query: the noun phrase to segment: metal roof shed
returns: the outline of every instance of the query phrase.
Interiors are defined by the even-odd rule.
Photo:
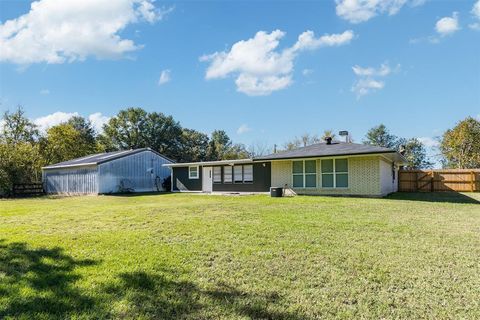
[[[161,182],[170,175],[170,171],[162,165],[167,164],[174,162],[173,161],[149,148],[138,149],[96,154],[48,166],[42,168],[45,191],[51,194],[104,194],[124,192],[128,191],[133,192],[149,192],[162,190]]]

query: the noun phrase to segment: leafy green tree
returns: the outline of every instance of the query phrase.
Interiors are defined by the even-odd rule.
[[[121,111],[116,116],[111,118],[104,126],[104,139],[101,141],[109,141],[108,147],[112,148],[115,150],[125,150],[146,147],[145,135],[147,128],[147,124],[146,124],[148,115],[146,111],[140,108],[129,108]]]
[[[23,108],[20,105],[15,112],[11,113],[8,111],[5,112],[3,116],[3,128],[1,128],[0,137],[5,143],[12,144],[23,142],[34,143],[38,138],[39,133],[36,125],[31,122],[25,115]]]
[[[209,145],[209,139],[208,135],[198,131],[190,129],[182,129],[182,150],[180,159],[177,161],[186,162],[194,162],[203,161],[207,160],[207,156]]]
[[[85,142],[93,145],[96,144],[96,134],[94,129],[90,121],[85,119],[84,117],[78,116],[74,116],[67,121],[67,124],[71,125],[73,128],[79,132],[82,138]]]
[[[36,182],[41,181],[41,168],[44,163],[39,151],[39,145],[28,142],[19,141],[13,144],[0,143],[0,194],[8,195],[12,192],[14,184],[23,183]]]
[[[182,156],[182,128],[178,122],[174,120],[172,116],[167,116],[162,113],[153,112],[146,115],[145,128],[143,133],[144,147],[149,147],[164,155],[173,159],[180,159]]]
[[[480,122],[472,117],[468,117],[460,122],[452,129],[447,130],[443,135],[440,148],[443,158],[443,163],[445,167],[452,168],[480,168]]]
[[[408,163],[406,167],[410,169],[422,169],[431,168],[434,164],[430,161],[428,159],[425,147],[422,142],[421,142],[416,138],[407,139],[403,138],[398,139],[397,144],[403,146],[403,151],[404,149],[403,155],[407,160]]]
[[[216,130],[212,132],[210,141],[208,145],[207,154],[207,160],[227,160],[246,158],[250,157],[250,153],[246,149],[245,145],[241,144],[234,144],[230,138],[224,130]]]
[[[46,163],[51,164],[70,160],[92,154],[96,152],[96,145],[94,140],[93,142],[86,137],[83,132],[78,130],[68,123],[64,123],[52,127],[48,130],[46,136],[41,141],[41,152]]]
[[[374,127],[370,129],[367,133],[365,138],[362,142],[365,144],[377,146],[394,149],[398,145],[396,136],[390,133],[384,124],[379,125]]]

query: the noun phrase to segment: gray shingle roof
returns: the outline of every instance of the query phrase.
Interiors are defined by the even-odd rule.
[[[319,143],[289,151],[284,151],[260,157],[254,158],[254,160],[270,160],[289,159],[298,158],[321,157],[351,155],[371,154],[378,153],[395,153],[396,151],[392,149],[376,146],[352,143],[339,142],[335,141],[330,146],[325,143]]]
[[[90,165],[96,165],[110,161],[127,156],[131,155],[148,150],[153,152],[166,159],[171,161],[171,160],[159,154],[153,150],[149,148],[139,148],[141,149],[126,150],[95,154],[75,159],[43,167],[43,169],[51,169],[68,167],[72,167]]]

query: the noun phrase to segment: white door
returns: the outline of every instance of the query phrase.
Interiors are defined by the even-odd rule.
[[[212,167],[203,167],[202,182],[202,191],[205,192],[212,192],[213,179],[212,172]]]

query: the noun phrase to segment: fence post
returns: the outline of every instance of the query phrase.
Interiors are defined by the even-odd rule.
[[[434,192],[434,172],[435,171],[431,170],[431,177],[430,182],[431,186],[430,191],[433,192]]]
[[[471,182],[470,180],[471,184],[470,182],[471,186],[471,192],[474,192],[475,190],[474,191],[475,187],[475,179],[474,181],[475,176],[474,171],[471,171]]]

